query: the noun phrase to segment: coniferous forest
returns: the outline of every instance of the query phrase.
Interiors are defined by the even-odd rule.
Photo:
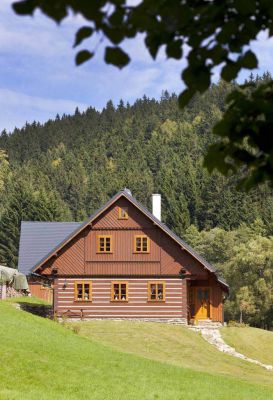
[[[60,221],[83,221],[119,190],[127,186],[136,198],[150,209],[151,194],[157,192],[162,194],[162,220],[215,266],[231,286],[230,296],[226,303],[226,317],[266,328],[273,326],[273,191],[265,184],[245,193],[236,188],[238,176],[224,177],[216,172],[211,175],[203,168],[203,157],[209,144],[213,143],[212,127],[219,119],[224,109],[224,99],[234,84],[220,82],[203,95],[195,97],[187,108],[182,111],[178,108],[176,95],[163,92],[160,100],[141,98],[131,105],[121,101],[116,108],[110,100],[101,112],[91,107],[81,114],[77,108],[74,115],[57,116],[43,125],[34,122],[10,133],[3,131],[0,137],[0,262],[16,269],[21,220]]]

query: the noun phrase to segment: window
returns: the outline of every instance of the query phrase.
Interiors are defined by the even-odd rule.
[[[114,282],[112,282],[111,295],[111,301],[128,301],[128,282],[124,282],[116,281]]]
[[[165,282],[148,282],[148,301],[165,301]]]
[[[150,251],[150,241],[148,237],[144,235],[137,235],[139,236],[135,236],[134,243],[134,252],[137,253],[149,253]]]
[[[99,235],[101,236],[97,236],[97,253],[112,253],[112,236],[104,235]]]
[[[92,299],[92,282],[88,281],[80,281],[82,282],[76,281],[75,284],[74,300],[77,301],[91,301]]]
[[[126,207],[119,207],[118,210],[118,219],[125,220],[129,219],[128,218],[128,208]]]

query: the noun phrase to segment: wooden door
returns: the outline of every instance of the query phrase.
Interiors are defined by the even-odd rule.
[[[195,319],[206,319],[210,317],[210,289],[207,287],[196,287],[195,290]]]

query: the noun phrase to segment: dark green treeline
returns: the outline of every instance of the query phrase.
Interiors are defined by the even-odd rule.
[[[242,226],[250,226],[259,220],[263,227],[264,236],[268,237],[273,234],[273,200],[272,191],[265,185],[246,193],[236,191],[236,177],[225,178],[216,173],[210,176],[202,166],[203,156],[208,146],[215,140],[211,132],[213,124],[219,119],[224,108],[224,99],[232,86],[220,82],[203,95],[196,97],[184,111],[178,109],[176,95],[164,92],[160,100],[149,99],[144,97],[131,105],[125,104],[122,100],[116,108],[110,101],[100,113],[91,107],[81,114],[77,108],[73,116],[62,115],[42,125],[35,122],[28,124],[22,129],[15,129],[10,135],[3,131],[0,137],[0,227],[0,261],[16,268],[20,224],[20,220],[71,220],[82,221],[90,215],[120,189],[128,186],[136,198],[150,209],[151,193],[158,192],[162,194],[163,221],[181,237],[189,235],[189,226],[194,226],[199,231],[209,231],[216,227],[226,232],[234,231]]]

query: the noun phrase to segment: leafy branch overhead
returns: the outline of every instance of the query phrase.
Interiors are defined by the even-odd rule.
[[[129,63],[130,57],[121,47],[126,39],[135,38],[138,33],[144,34],[145,45],[155,59],[160,48],[164,48],[168,58],[181,59],[186,45],[188,50],[186,57],[189,64],[182,70],[182,79],[186,86],[179,97],[179,103],[182,108],[188,104],[196,93],[202,93],[208,89],[211,83],[213,69],[218,66],[222,79],[228,82],[235,80],[242,68],[255,69],[258,65],[257,57],[249,48],[250,41],[255,39],[261,31],[267,30],[269,36],[273,36],[273,5],[271,1],[257,0],[200,1],[160,0],[142,0],[136,5],[129,5],[127,0],[98,0],[94,1],[78,0],[20,0],[12,4],[15,12],[21,15],[32,15],[37,8],[59,24],[71,12],[81,15],[87,22],[76,34],[74,46],[80,45],[97,34],[108,39],[113,44],[105,46],[105,62],[122,68]],[[267,180],[272,182],[273,154],[272,125],[270,107],[272,83],[268,82],[261,88],[253,89],[250,95],[248,91],[236,90],[227,101],[227,109],[220,124],[215,127],[214,131],[218,138],[217,143],[210,148],[206,158],[206,164],[210,170],[217,169],[226,174],[244,169],[244,184],[246,188]],[[76,63],[81,64],[89,60],[96,50],[79,50],[76,56]],[[258,105],[258,100],[262,105]]]

